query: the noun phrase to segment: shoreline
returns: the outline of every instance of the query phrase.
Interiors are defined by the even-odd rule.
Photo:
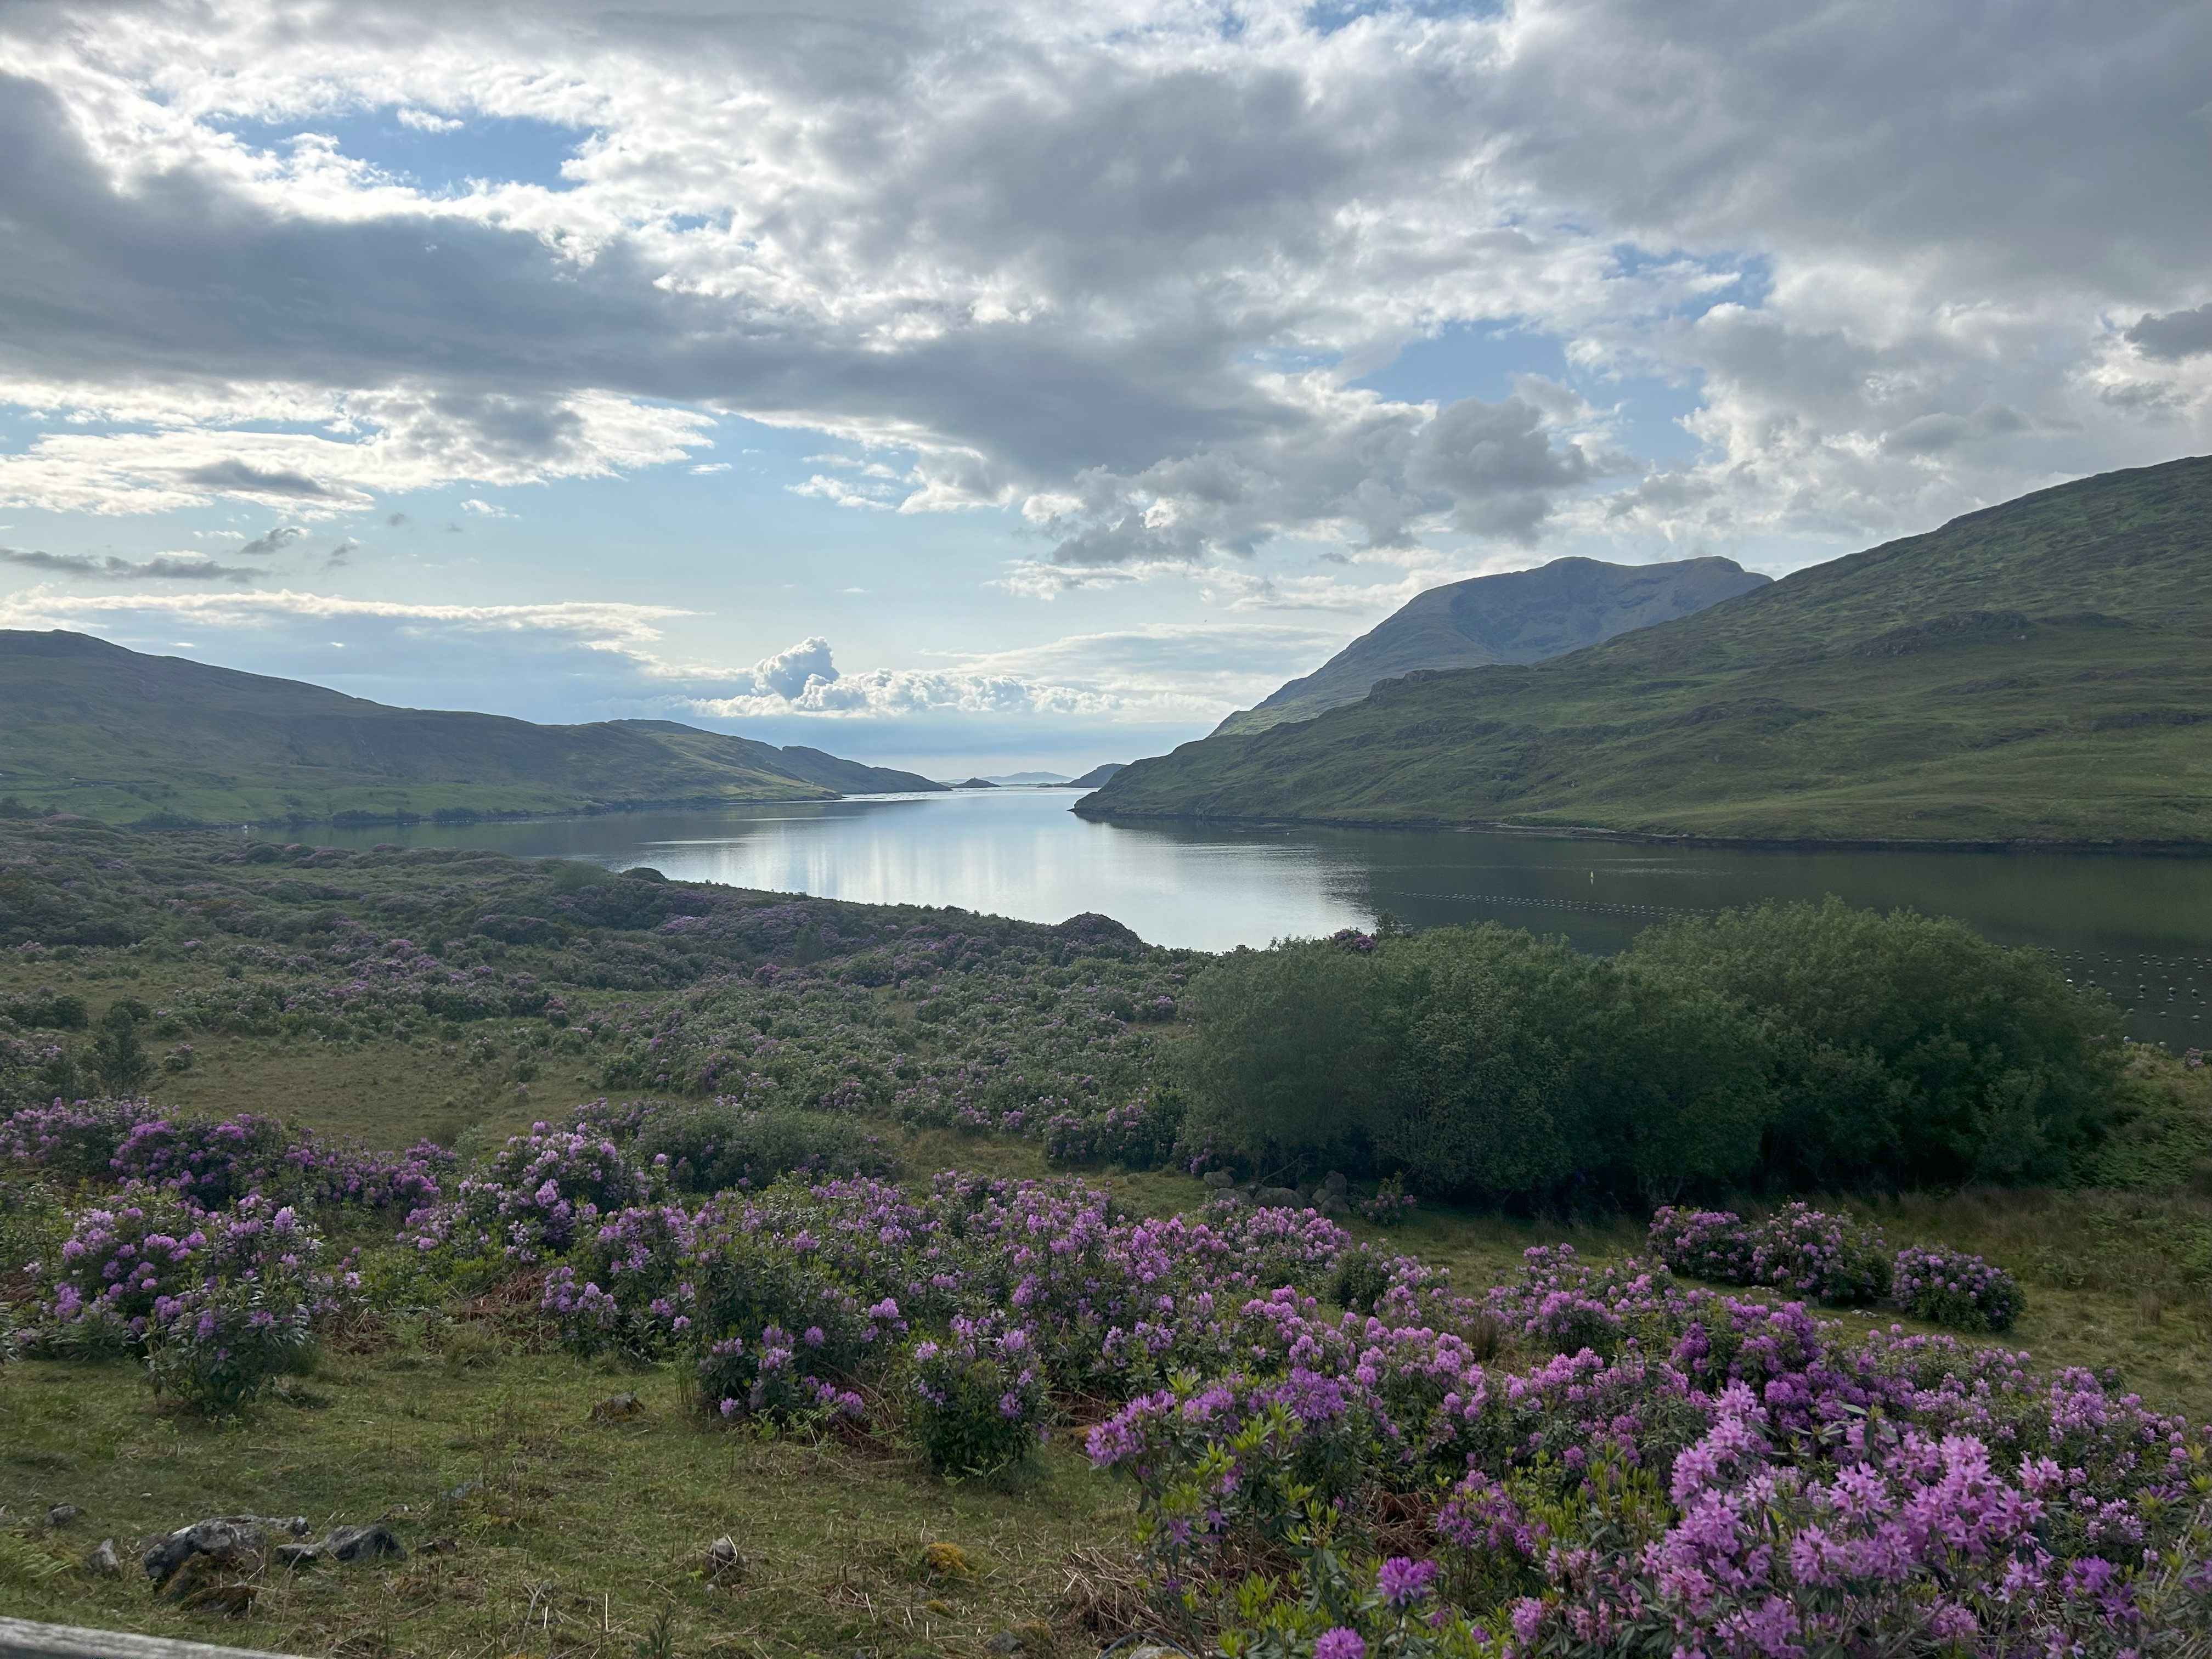
[[[1496,820],[1426,819],[1393,821],[1354,818],[1151,812],[1087,807],[1079,801],[1069,810],[1087,821],[1228,825],[1276,829],[1316,828],[1492,834],[1543,839],[1607,841],[1652,845],[1783,851],[1881,851],[2102,854],[2134,856],[2212,857],[2212,836],[2201,841],[2066,841],[2019,838],[1966,839],[1734,836],[1617,830],[1599,826],[1529,824]]]

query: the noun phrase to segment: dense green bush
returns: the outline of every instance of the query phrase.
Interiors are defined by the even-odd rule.
[[[1660,1201],[1726,1188],[2063,1179],[2115,1121],[2118,1099],[2116,1022],[2102,997],[2075,993],[2040,953],[2001,950],[1956,922],[1852,910],[1834,901],[1747,911],[1650,930],[1619,959],[1596,959],[1498,926],[1436,929],[1411,939],[1304,941],[1226,957],[1193,981],[1185,1005],[1199,1028],[1184,1069],[1194,1101],[1184,1139],[1268,1170],[1312,1167],[1401,1170],[1416,1188],[1495,1201]]]
[[[1708,988],[1765,1019],[1774,1047],[1773,1108],[1765,1167],[1776,1183],[1788,1186],[2062,1179],[2106,1131],[2118,1106],[2120,1039],[2117,1013],[2102,993],[2076,991],[2043,952],[1997,947],[1954,920],[1852,909],[1833,896],[1822,904],[1770,905],[1656,927],[1637,939],[1630,959],[1672,981]]]
[[[660,1107],[647,1115],[633,1144],[636,1158],[665,1170],[670,1184],[679,1192],[698,1194],[762,1188],[787,1172],[817,1176],[896,1175],[899,1162],[863,1124],[849,1116],[812,1111],[749,1109],[733,1101],[720,1099],[705,1104]]]

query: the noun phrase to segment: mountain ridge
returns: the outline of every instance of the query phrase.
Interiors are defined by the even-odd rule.
[[[2211,842],[2212,763],[2197,727],[2212,710],[2212,587],[2203,578],[2212,541],[2212,459],[2199,457],[2062,484],[1806,570],[1700,611],[1538,663],[1413,674],[1304,723],[1210,737],[1132,766],[1075,805],[1089,816],[1382,824],[1448,823],[1753,841],[2201,846]]]
[[[1637,629],[1691,614],[1771,581],[1728,559],[1710,556],[1648,565],[1620,565],[1576,556],[1528,569],[1472,578],[1425,590],[1306,676],[1290,681],[1249,709],[1234,711],[1217,726],[1214,735],[1255,732],[1285,722],[1304,720],[1366,696],[1376,684],[1413,672],[1543,660]]]
[[[371,823],[836,798],[840,793],[939,788],[916,775],[666,721],[624,720],[556,726],[471,711],[422,710],[385,705],[311,684],[140,652],[70,631],[0,630],[0,793],[33,808],[74,811],[107,821]]]

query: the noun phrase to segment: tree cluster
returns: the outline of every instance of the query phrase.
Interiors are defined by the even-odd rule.
[[[1431,930],[1412,937],[1300,941],[1227,955],[1193,981],[1185,1006],[1199,1028],[1183,1062],[1196,1105],[1184,1133],[1259,1165],[1397,1171],[1427,1193],[1503,1203],[1650,1202],[1739,1187],[1767,1190],[2061,1180],[2106,1131],[2118,1109],[2118,1018],[2102,994],[2076,992],[2043,953],[1996,947],[1955,921],[1851,909],[1835,898],[1679,921],[1647,931],[1620,957],[1599,958],[1493,925]]]

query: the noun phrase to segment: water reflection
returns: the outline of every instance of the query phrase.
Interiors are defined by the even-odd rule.
[[[447,828],[355,831],[337,838],[356,847],[384,841],[486,848],[521,856],[583,857],[617,869],[646,862],[678,878],[869,902],[940,904],[1054,922],[1085,910],[1110,914],[1152,942],[1214,951],[1368,924],[1385,909],[1417,926],[1490,920],[1565,938],[1582,949],[1610,953],[1651,922],[1675,915],[1836,893],[1853,903],[1960,916],[1999,942],[2050,949],[2078,981],[2100,983],[2131,1010],[2130,1031],[2182,1047],[2203,1042],[2208,966],[2212,966],[2212,860],[2110,855],[1766,850],[1685,848],[1458,832],[1095,823],[1072,815],[1073,791],[1007,790]]]

